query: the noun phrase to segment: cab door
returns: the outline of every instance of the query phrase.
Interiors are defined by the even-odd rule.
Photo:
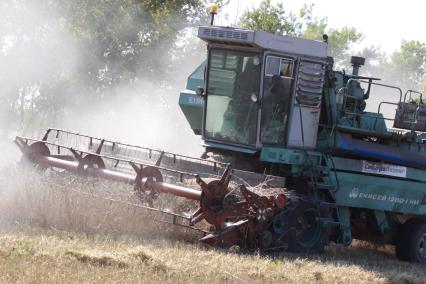
[[[294,78],[294,70],[295,62],[293,58],[270,55],[266,56],[263,84],[263,95],[262,100],[260,136],[262,144],[284,144],[290,104],[292,100],[292,93]]]

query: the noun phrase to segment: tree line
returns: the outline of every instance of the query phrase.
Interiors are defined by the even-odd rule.
[[[240,26],[255,30],[261,30],[279,34],[283,34],[321,41],[324,34],[328,34],[328,39],[329,55],[334,58],[336,68],[340,68],[349,69],[350,55],[358,55],[366,58],[366,64],[361,71],[366,75],[380,77],[385,81],[391,84],[400,86],[405,89],[410,89],[422,91],[426,91],[426,43],[413,40],[408,41],[402,39],[399,49],[390,54],[386,54],[377,46],[366,47],[362,51],[358,52],[353,51],[354,46],[362,42],[365,36],[354,27],[328,28],[327,18],[318,18],[313,15],[314,5],[306,5],[297,13],[287,11],[284,4],[272,4],[270,0],[263,0],[258,8],[247,11],[241,16]]]

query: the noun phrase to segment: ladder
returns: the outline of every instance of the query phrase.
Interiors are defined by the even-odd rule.
[[[342,222],[341,207],[332,200],[327,200],[322,196],[329,196],[333,198],[334,193],[338,191],[339,187],[336,171],[331,155],[325,154],[320,156],[318,163],[314,163],[308,156],[306,160],[304,173],[309,177],[308,186],[312,191],[313,199],[318,211],[320,221],[323,228],[336,227],[341,233],[339,238],[335,241],[336,245],[341,246],[349,245],[351,241],[351,230],[350,226],[348,227],[347,222]],[[325,208],[324,207],[329,209],[331,213],[330,216],[323,216],[321,208]]]

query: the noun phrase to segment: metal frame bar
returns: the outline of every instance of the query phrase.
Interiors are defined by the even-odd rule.
[[[102,141],[110,143],[114,145],[128,147],[149,152],[154,152],[160,155],[162,154],[173,158],[174,159],[180,158],[186,160],[192,161],[196,161],[217,168],[226,168],[228,164],[220,162],[215,161],[211,161],[199,158],[189,157],[191,156],[182,155],[160,150],[123,143],[87,135],[78,133],[78,132],[69,131],[57,128],[48,128],[43,138],[40,142],[47,141],[52,131],[56,131],[56,138],[59,138],[59,134],[62,133],[74,135],[79,137],[88,138],[90,144],[93,144],[93,140],[97,140],[101,142]],[[67,146],[61,145],[57,145],[63,148],[67,148]],[[30,138],[26,138],[35,141],[40,141]]]
[[[133,165],[143,166],[156,168],[156,169],[177,174],[181,177],[180,179],[182,180],[184,175],[194,178],[196,178],[200,175],[191,173],[167,168],[152,164],[144,163],[128,159],[119,158],[95,153],[83,150],[77,150],[70,147],[59,144],[30,138],[26,137],[16,137],[16,140],[20,141],[24,143],[29,146],[27,142],[40,142],[46,145],[57,147],[61,149],[66,149],[72,153],[75,153],[82,157],[82,154],[95,156],[109,160],[115,161],[117,166],[120,162],[127,163],[134,169]],[[76,158],[77,162],[80,159]],[[217,176],[216,174],[211,176]],[[135,171],[137,174],[136,170]]]
[[[399,102],[403,101],[402,100],[402,92],[401,88],[395,86],[384,84],[373,82],[367,81],[351,78],[350,78],[347,83],[346,86],[347,89],[349,87],[350,83],[355,82],[365,83],[365,84],[381,86],[381,87],[385,87],[398,90],[400,94],[400,97]]]
[[[422,93],[418,91],[412,90],[407,90],[404,96],[404,104],[406,101],[407,94],[411,94],[409,95],[409,101],[412,97],[411,95],[412,93],[419,94],[420,96],[420,100],[419,104],[422,104],[423,98],[422,100],[423,93]]]

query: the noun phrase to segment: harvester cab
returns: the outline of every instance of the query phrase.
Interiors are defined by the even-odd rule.
[[[327,43],[320,41],[313,41],[278,35],[226,27],[203,26],[198,29],[198,37],[208,43],[208,59],[200,65],[188,79],[187,90],[181,93],[180,104],[195,133],[202,135],[205,147],[253,154],[261,150],[263,145],[276,145],[310,149],[315,148],[320,114],[320,109],[327,59]],[[201,74],[205,80],[200,80]],[[193,111],[198,108],[198,113]]]

